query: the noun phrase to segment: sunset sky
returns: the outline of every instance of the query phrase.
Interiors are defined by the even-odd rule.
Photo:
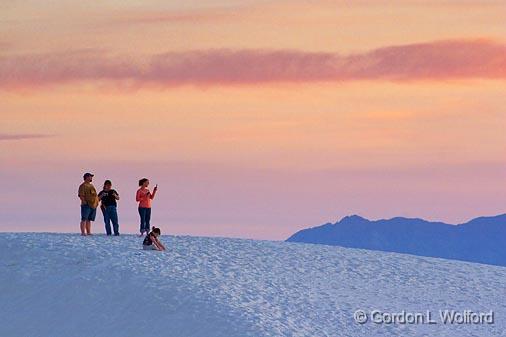
[[[404,216],[459,223],[476,216],[504,213],[506,202],[506,1],[383,1],[291,0],[183,1],[131,0],[95,2],[69,0],[49,1],[1,1],[0,6],[0,180],[0,231],[79,231],[78,187],[86,170],[94,173],[97,188],[110,178],[121,196],[119,211],[122,232],[138,232],[138,218],[135,200],[138,179],[145,176],[161,187],[153,206],[153,224],[161,226],[163,233],[284,239],[300,228],[334,221],[352,213],[375,219]],[[103,232],[103,220],[98,216],[93,231]]]

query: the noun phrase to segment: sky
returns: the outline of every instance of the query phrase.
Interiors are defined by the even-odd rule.
[[[390,1],[374,0],[185,1],[129,0],[101,2],[16,0],[0,2],[0,181],[0,231],[46,231],[73,232],[79,230],[79,200],[76,193],[84,172],[95,172],[95,186],[100,189],[105,179],[111,179],[121,198],[118,210],[122,232],[138,232],[138,215],[134,196],[139,178],[148,177],[160,190],[153,204],[153,224],[170,234],[222,236],[283,240],[299,229],[337,220],[351,213],[374,219],[398,216],[418,217],[458,224],[477,216],[506,213],[506,1]],[[104,232],[100,214],[93,227],[95,232]]]

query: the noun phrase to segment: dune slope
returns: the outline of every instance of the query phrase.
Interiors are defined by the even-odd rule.
[[[102,236],[84,237],[68,234],[19,234],[1,233],[0,241],[0,336],[18,337],[165,336],[183,337],[298,336],[304,337],[331,336],[506,336],[506,282],[506,268],[500,267],[382,252],[308,244],[213,238],[163,236],[168,252],[149,252],[140,250],[141,240],[135,236],[109,237]],[[358,309],[391,312],[409,311],[414,312],[430,311],[436,316],[443,309],[483,311],[494,310],[494,324],[377,324],[370,322],[361,325],[354,321],[353,314]]]

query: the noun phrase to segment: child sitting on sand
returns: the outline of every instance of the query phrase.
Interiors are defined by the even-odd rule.
[[[152,231],[147,235],[146,236],[143,242],[143,249],[146,250],[154,250],[163,251],[167,248],[162,244],[158,238],[161,234],[161,233],[160,229],[153,226]]]

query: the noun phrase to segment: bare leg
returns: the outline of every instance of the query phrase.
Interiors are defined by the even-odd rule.
[[[86,234],[85,230],[86,228],[86,221],[81,221],[80,224],[81,235],[85,236]]]
[[[87,235],[91,235],[91,221],[86,221],[86,231]]]

